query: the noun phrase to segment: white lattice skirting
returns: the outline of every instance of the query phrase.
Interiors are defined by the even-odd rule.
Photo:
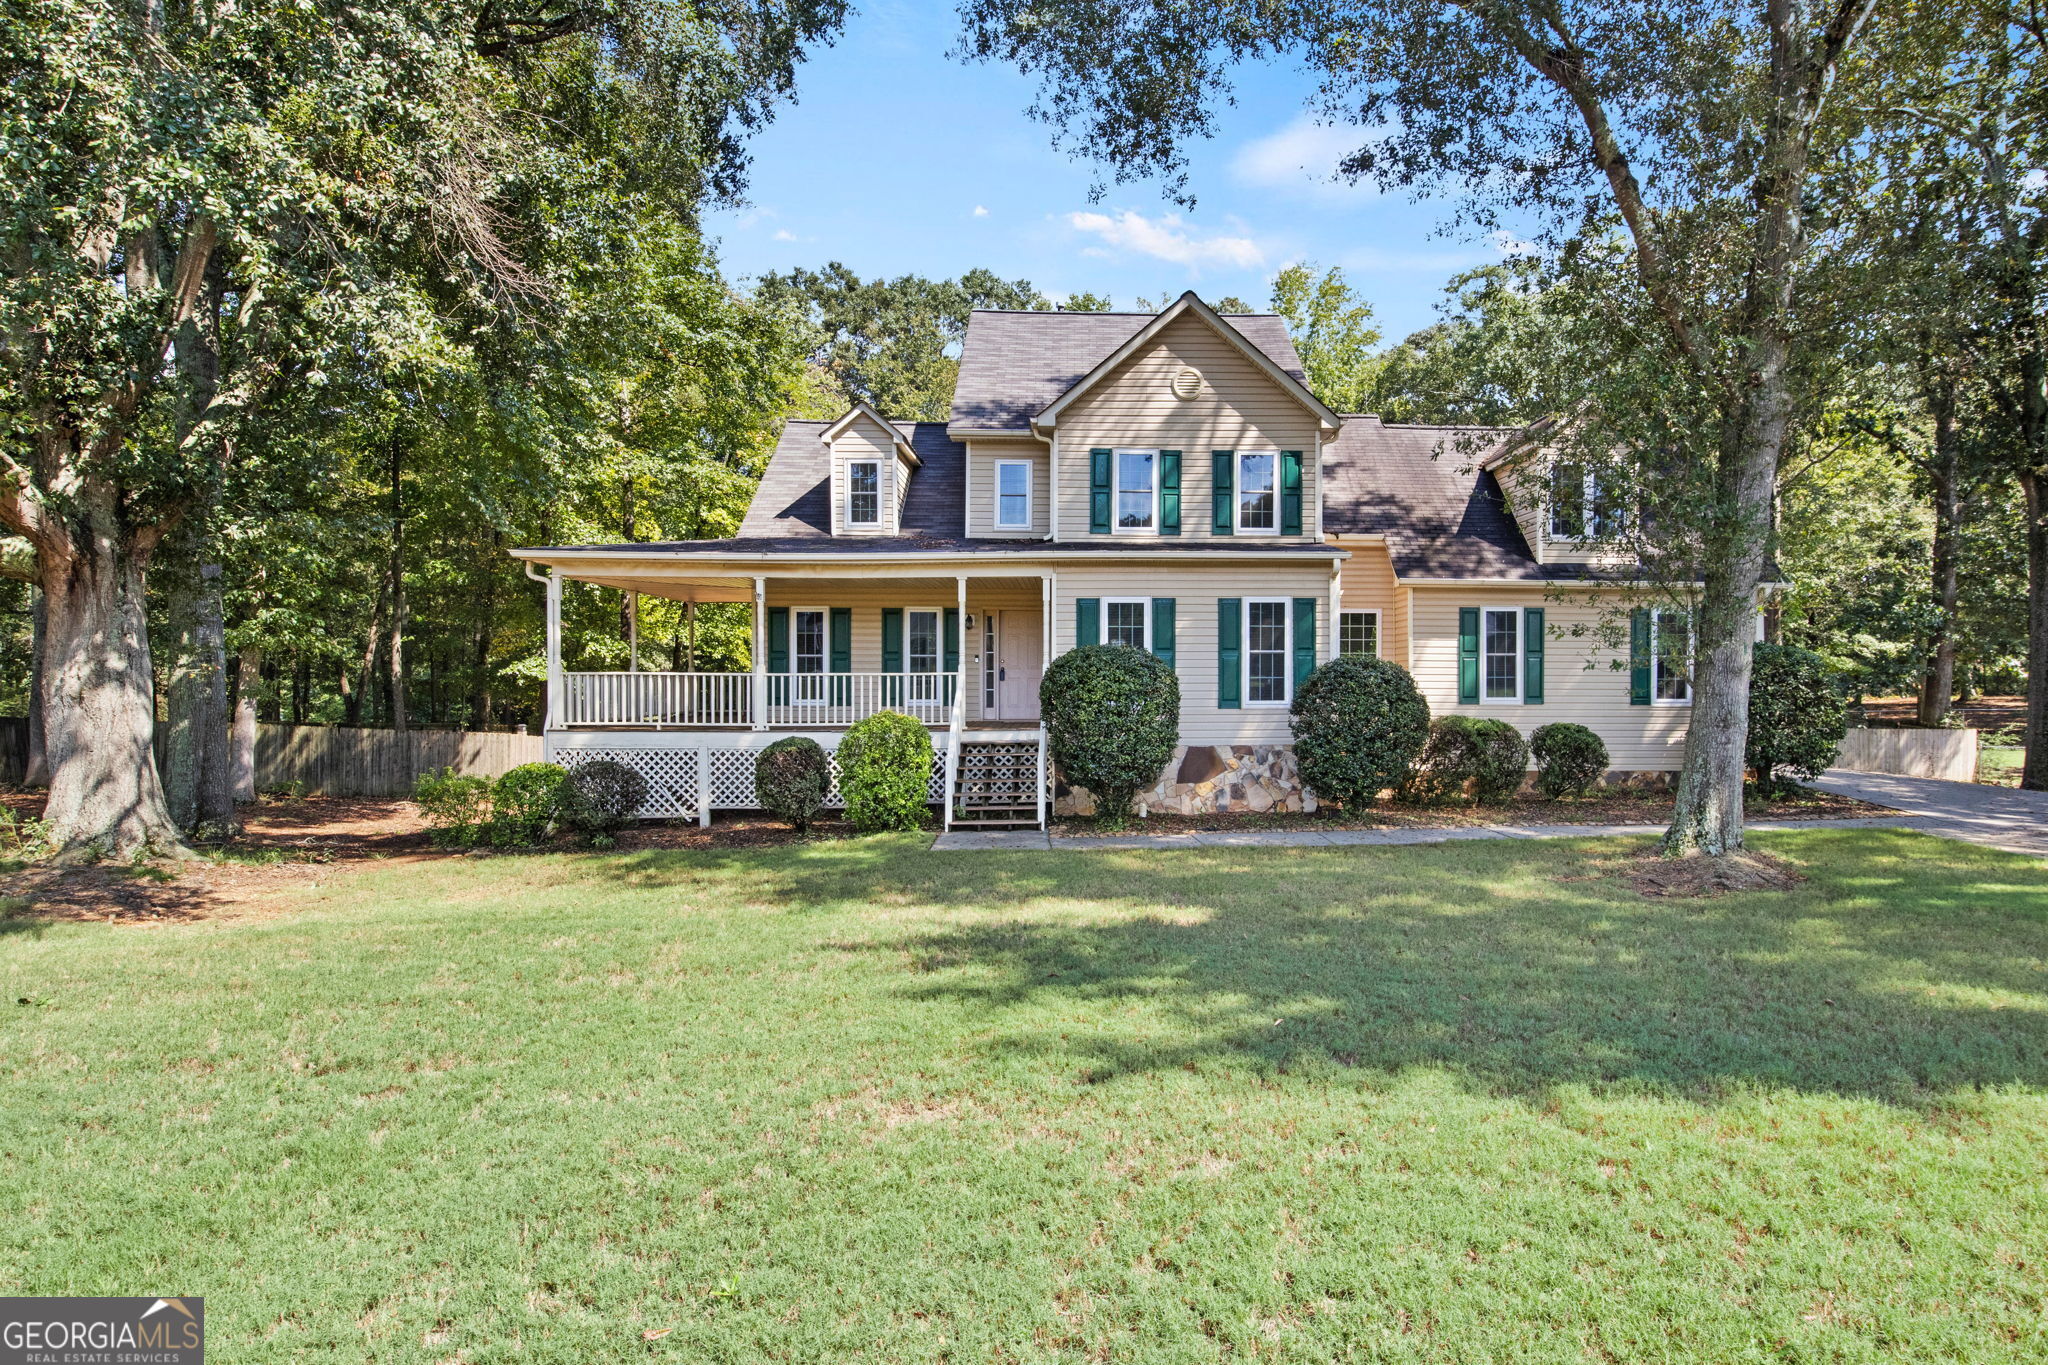
[[[708,811],[723,809],[759,809],[754,775],[759,750],[788,735],[766,732],[753,743],[722,737],[715,741],[679,744],[673,737],[652,736],[647,744],[631,743],[616,735],[603,735],[600,742],[585,744],[572,737],[550,736],[547,742],[548,760],[566,767],[603,760],[616,761],[638,772],[648,782],[649,796],[639,813],[641,819],[703,819]],[[844,808],[835,753],[838,736],[834,734],[809,735],[827,752],[830,782],[824,805],[832,809]],[[933,804],[943,803],[945,792],[945,751],[943,741],[935,736],[935,754],[928,788]]]

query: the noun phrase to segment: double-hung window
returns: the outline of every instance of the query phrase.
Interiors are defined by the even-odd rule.
[[[1106,598],[1102,603],[1104,618],[1104,640],[1106,644],[1127,646],[1148,652],[1151,646],[1150,629],[1150,600],[1143,598]]]
[[[1029,462],[1005,460],[995,462],[996,526],[1003,529],[1029,529],[1031,522],[1031,466]]]
[[[846,524],[853,527],[880,527],[881,521],[880,462],[873,460],[850,461],[847,467],[848,493],[846,512]]]
[[[1691,699],[1690,675],[1692,664],[1691,622],[1688,613],[1660,608],[1651,613],[1651,632],[1652,704],[1666,706],[1690,705]]]
[[[938,702],[940,694],[941,613],[937,610],[911,608],[905,611],[905,637],[904,670],[908,676],[908,699],[914,703]]]
[[[827,611],[820,609],[797,609],[792,612],[792,664],[794,675],[794,700],[801,703],[818,703],[825,699],[823,675],[827,664]]]
[[[1619,532],[1621,528],[1619,512],[1611,492],[1603,489],[1601,477],[1596,470],[1579,464],[1560,464],[1553,469],[1551,477],[1549,535],[1552,540],[1569,541],[1596,539]]]
[[[1236,528],[1238,532],[1274,532],[1278,526],[1278,456],[1276,452],[1240,452],[1238,456],[1238,474],[1236,498]]]
[[[1245,625],[1245,700],[1248,705],[1286,705],[1289,700],[1289,662],[1291,655],[1290,599],[1244,599]]]
[[[1380,613],[1375,610],[1341,612],[1339,618],[1339,654],[1375,657],[1379,655],[1379,629]]]
[[[1481,683],[1480,700],[1484,703],[1519,703],[1522,699],[1523,614],[1521,608],[1486,608],[1481,611]]]
[[[1120,533],[1136,533],[1157,530],[1157,474],[1158,454],[1156,450],[1119,449],[1114,451],[1116,510],[1114,530]]]

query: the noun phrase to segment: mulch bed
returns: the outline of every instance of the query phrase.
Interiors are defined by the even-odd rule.
[[[1680,899],[1711,898],[1735,892],[1787,890],[1806,879],[1790,863],[1768,854],[1747,850],[1715,857],[1665,858],[1654,852],[1636,856],[1628,869],[1628,879],[1633,888],[1646,897]]]

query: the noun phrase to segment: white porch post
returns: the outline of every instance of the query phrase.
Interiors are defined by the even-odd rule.
[[[564,671],[562,665],[561,610],[562,604],[562,578],[558,569],[551,569],[546,584],[546,704],[543,731],[561,728],[566,718]]]
[[[1342,561],[1333,561],[1331,575],[1329,598],[1328,642],[1325,655],[1325,661],[1333,661],[1339,657],[1341,646],[1341,634],[1340,619],[1342,595]]]
[[[967,608],[967,577],[959,574],[956,578],[956,618],[958,631],[954,698],[949,714],[948,740],[942,791],[942,830],[950,830],[956,795],[961,744],[961,734],[967,701],[966,686],[968,653],[966,636]]]
[[[1047,826],[1048,755],[1044,721],[1041,713],[1037,749],[1035,795],[1038,828],[1044,830]],[[1042,630],[1043,634],[1042,667],[1051,665],[1055,587],[1055,573],[1041,574]]]
[[[767,710],[765,616],[765,576],[755,576],[753,580],[754,587],[751,660],[750,665],[751,719],[753,730],[767,729]]]

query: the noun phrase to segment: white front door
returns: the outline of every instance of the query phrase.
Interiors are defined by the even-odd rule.
[[[995,718],[1010,720],[1037,720],[1040,714],[1039,691],[1043,662],[1041,618],[1038,613],[1013,610],[998,612],[996,704]]]

